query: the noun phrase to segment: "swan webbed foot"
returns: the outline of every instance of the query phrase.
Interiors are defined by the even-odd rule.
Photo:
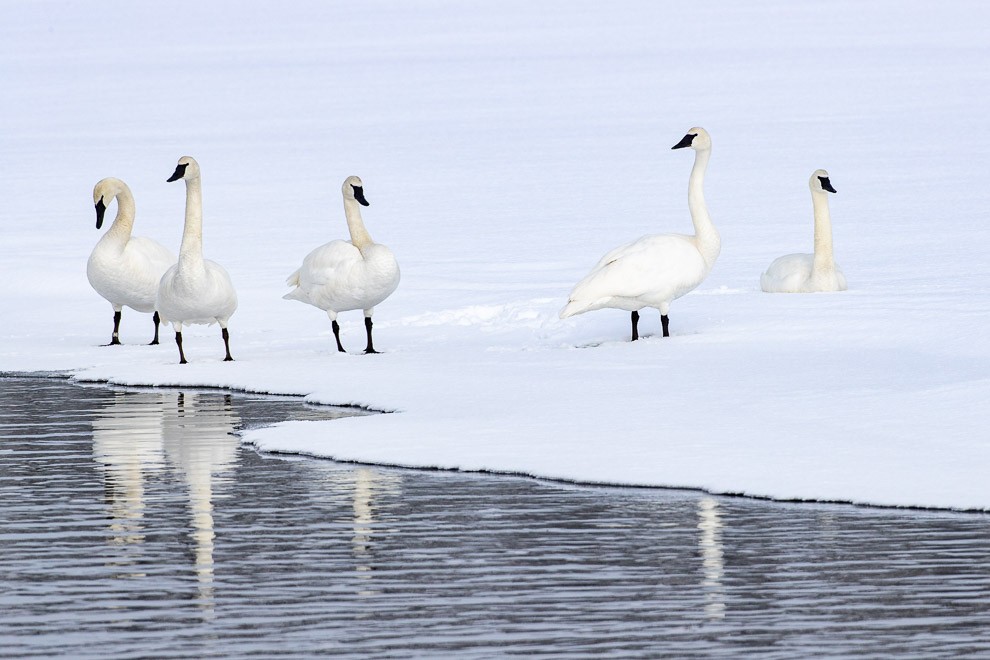
[[[182,345],[182,336],[181,332],[175,332],[175,340],[179,351],[180,359],[179,364],[187,364]]]
[[[341,344],[339,332],[340,332],[340,328],[339,324],[336,320],[332,320],[332,327],[335,339],[338,352],[344,353],[346,352]]]
[[[631,322],[632,326],[631,337],[631,341],[635,341],[639,339],[638,326],[640,316],[638,311],[631,311]]]
[[[121,343],[119,340],[119,329],[121,318],[121,311],[115,310],[113,320],[114,318],[114,324],[111,341],[105,346],[120,345]]]
[[[229,345],[229,333],[227,328],[222,328],[222,337],[224,341],[225,347],[225,357],[223,361],[228,362],[234,360],[231,355]]]
[[[669,330],[669,319],[667,315],[661,314],[662,334],[663,337],[670,337]]]
[[[374,349],[372,335],[373,322],[371,316],[365,316],[365,323],[367,338],[367,345],[364,351],[365,354],[375,354],[380,353]]]
[[[154,328],[154,335],[153,340],[148,345],[159,345],[159,332],[160,316],[158,312],[156,311],[153,316]]]

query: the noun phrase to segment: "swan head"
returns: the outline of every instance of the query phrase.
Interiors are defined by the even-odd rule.
[[[812,175],[809,181],[809,185],[813,193],[822,193],[826,192],[835,193],[837,192],[832,185],[830,180],[829,173],[823,169],[817,169]]]
[[[707,131],[700,127],[693,127],[686,132],[685,136],[671,149],[677,149],[690,147],[698,151],[711,149],[711,139]]]
[[[173,174],[167,180],[167,182],[173,182],[181,179],[188,180],[200,178],[200,169],[197,162],[194,158],[187,156],[180,158]]]
[[[99,229],[102,227],[105,212],[108,206],[119,193],[128,189],[125,183],[119,179],[112,177],[108,177],[99,181],[94,188],[93,194],[93,198],[96,211],[96,228]]]
[[[370,204],[365,198],[363,190],[363,184],[361,180],[358,176],[349,176],[342,185],[342,192],[345,200],[355,200],[363,206],[369,206]]]

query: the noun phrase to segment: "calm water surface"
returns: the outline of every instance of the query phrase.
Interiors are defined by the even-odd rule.
[[[826,505],[788,505],[683,492],[575,487],[509,477],[391,470],[260,455],[233,435],[240,429],[285,419],[320,418],[346,412],[304,406],[301,401],[212,391],[128,390],[77,386],[58,379],[0,378],[0,656],[91,657],[235,656],[488,657],[513,655],[683,657],[894,655],[898,657],[990,657],[990,518],[985,515],[886,510]]]

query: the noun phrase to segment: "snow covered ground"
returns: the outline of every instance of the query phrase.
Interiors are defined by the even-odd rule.
[[[990,50],[987,3],[862,3],[446,2],[291,3],[219,2],[192,4],[9,2],[0,31],[0,171],[5,187],[0,240],[0,371],[68,371],[82,379],[146,385],[210,385],[307,396],[311,401],[368,406],[394,414],[280,425],[245,435],[263,449],[399,465],[501,471],[596,483],[684,486],[759,496],[990,510],[990,352],[986,340],[990,323],[990,185]],[[183,154],[196,156],[203,170],[205,254],[229,269],[241,300],[230,326],[234,363],[224,363],[219,328],[193,327],[184,332],[188,365],[180,367],[170,331],[152,348],[150,318],[124,309],[120,347],[101,347],[110,337],[113,310],[87,284],[84,264],[97,238],[91,192],[97,180],[112,175],[129,182],[137,202],[136,232],[179,248],[185,189],[165,181]],[[660,339],[657,314],[644,311],[641,342],[630,343],[628,313],[604,310],[562,321],[556,317],[571,287],[607,249],[646,233],[691,230],[685,191],[694,153],[669,149],[694,124],[708,128],[715,144],[706,182],[707,203],[724,244],[707,282],[671,307],[671,338]],[[361,175],[370,204],[363,214],[372,237],[394,249],[403,270],[401,286],[375,315],[377,356],[366,356],[360,311],[340,315],[347,355],[336,354],[327,316],[315,308],[281,299],[285,280],[311,248],[345,234],[339,184],[350,174]],[[759,291],[759,274],[777,255],[812,249],[809,175],[821,166],[839,193],[830,197],[836,253],[851,290],[837,294],[773,295]]]

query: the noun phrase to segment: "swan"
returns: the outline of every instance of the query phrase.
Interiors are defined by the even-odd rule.
[[[661,314],[662,336],[669,336],[669,307],[672,301],[697,287],[709,274],[720,252],[720,237],[709,216],[703,195],[703,180],[711,152],[711,138],[703,128],[694,127],[672,149],[691,147],[696,153],[688,187],[688,203],[695,231],[694,235],[670,234],[647,235],[606,253],[591,272],[574,287],[566,304],[559,313],[561,319],[601,308],[616,308],[631,311],[632,341],[638,340],[639,309],[646,307],[657,308]]]
[[[777,258],[761,276],[761,289],[766,292],[791,293],[802,293],[847,290],[846,279],[833,257],[831,224],[828,203],[828,193],[837,193],[831,183],[828,171],[819,168],[812,175],[809,181],[813,205],[814,219],[814,254],[790,254]]]
[[[336,319],[339,312],[360,309],[364,311],[367,339],[366,354],[379,352],[374,349],[372,335],[372,317],[375,307],[396,290],[400,280],[399,266],[391,250],[385,246],[374,242],[364,226],[359,205],[369,206],[363,191],[363,183],[358,176],[350,176],[343,182],[342,189],[345,216],[350,235],[350,241],[334,240],[311,251],[304,259],[301,267],[286,279],[287,286],[296,287],[282,298],[289,300],[297,300],[325,310],[330,319],[338,351],[345,352],[340,340],[339,325]]]
[[[93,197],[96,210],[96,229],[102,228],[105,210],[113,200],[117,199],[117,214],[111,226],[94,247],[87,264],[87,276],[92,288],[112,305],[114,312],[114,327],[109,345],[120,345],[119,330],[123,305],[144,313],[153,312],[154,336],[151,345],[159,344],[159,325],[161,318],[156,305],[156,298],[158,283],[162,275],[177,260],[171,251],[152,239],[132,235],[135,212],[135,203],[129,187],[120,179],[109,177],[99,181],[94,188]]]
[[[217,263],[203,258],[202,245],[202,192],[199,164],[191,157],[186,156],[179,159],[177,167],[167,182],[186,180],[186,205],[184,226],[178,261],[162,276],[157,293],[158,309],[173,325],[181,364],[187,364],[183,350],[181,333],[183,324],[208,324],[219,323],[226,353],[224,361],[232,361],[227,324],[237,307],[237,296],[227,271]]]

